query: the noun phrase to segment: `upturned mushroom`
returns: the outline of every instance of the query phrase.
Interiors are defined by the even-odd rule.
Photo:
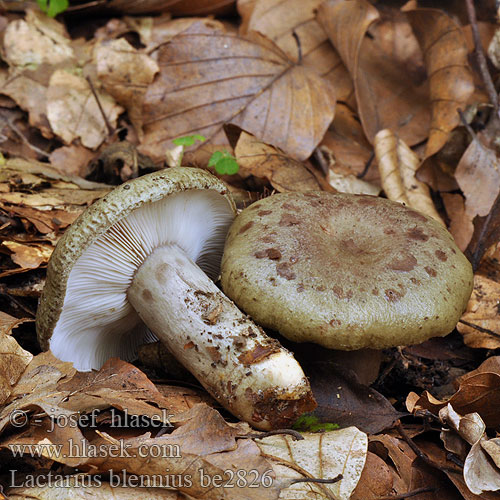
[[[234,203],[224,184],[212,175],[199,169],[173,168],[144,176],[121,185],[87,209],[64,234],[54,251],[48,266],[47,277],[36,318],[39,343],[62,360],[71,361],[79,371],[98,369],[109,357],[118,356],[126,360],[133,359],[137,346],[155,335],[221,404],[237,416],[262,429],[287,426],[299,415],[315,406],[308,382],[297,362],[289,352],[246,317],[217,287],[209,277],[217,278],[226,233],[235,213]]]
[[[332,349],[353,350],[367,347],[377,349],[423,342],[431,337],[446,335],[454,328],[465,308],[472,290],[473,275],[470,263],[458,248],[449,232],[435,221],[401,204],[373,196],[309,192],[277,194],[254,203],[237,216],[228,234],[223,257],[221,282],[224,292],[259,324],[278,331],[292,341],[317,343]]]

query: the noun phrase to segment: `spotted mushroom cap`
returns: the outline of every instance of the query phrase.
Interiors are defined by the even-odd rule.
[[[39,342],[43,349],[50,348],[59,359],[73,361],[76,368],[83,371],[98,368],[110,357],[116,356],[129,360],[134,358],[138,345],[154,338],[128,302],[127,291],[137,269],[157,246],[177,245],[213,279],[218,276],[225,236],[235,214],[234,202],[224,183],[209,173],[199,169],[181,167],[161,170],[124,183],[97,201],[79,216],[59,241],[49,261],[46,282],[37,312],[36,323]]]
[[[294,192],[274,195],[254,203],[237,216],[228,234],[222,265],[222,285],[225,293],[258,323],[279,332],[293,341],[318,343],[328,348],[351,350],[367,347],[378,348],[419,343],[431,337],[446,335],[454,328],[465,308],[472,290],[473,274],[470,263],[456,245],[448,231],[435,221],[401,204],[373,196],[314,192],[298,193]]]

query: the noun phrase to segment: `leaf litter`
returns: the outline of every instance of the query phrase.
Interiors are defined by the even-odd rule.
[[[70,482],[65,497],[127,498],[138,491],[149,498],[354,498],[491,499],[499,497],[499,363],[500,331],[498,303],[499,264],[498,100],[487,81],[498,77],[498,29],[493,2],[476,5],[474,15],[454,3],[410,2],[401,10],[393,2],[343,1],[145,1],[113,0],[103,12],[98,2],[71,2],[67,12],[54,19],[16,2],[7,2],[0,23],[3,65],[0,69],[0,341],[2,349],[0,368],[0,483],[7,487],[13,463],[24,479],[49,470]],[[138,366],[112,359],[99,372],[83,373],[35,348],[33,317],[49,257],[60,236],[84,209],[122,181],[163,167],[177,137],[196,134],[209,138],[206,143],[190,146],[181,159],[183,165],[194,164],[217,173],[209,161],[213,152],[227,150],[239,163],[238,173],[222,176],[240,208],[273,192],[320,190],[382,195],[411,206],[445,223],[476,269],[473,295],[457,328],[448,338],[381,353],[382,367],[359,356],[338,358],[345,366],[338,368],[319,348],[303,363],[320,405],[313,416],[327,426],[340,423],[341,429],[312,433],[303,430],[300,441],[291,430],[268,437],[229,417],[188,375],[154,347]],[[7,490],[8,498],[56,498],[54,487],[34,485]],[[139,483],[153,477],[179,480],[171,489]],[[74,12],[103,16],[101,23],[82,26]],[[244,470],[246,483],[230,489],[220,485]],[[123,471],[126,486],[109,487],[115,470]],[[492,61],[485,72],[478,55],[482,50]],[[69,457],[72,442],[88,448]],[[115,448],[126,446],[130,456],[115,456]],[[100,478],[101,484],[83,483],[81,478]],[[16,458],[12,446],[26,446]],[[251,470],[256,488],[248,488]],[[203,473],[213,482],[208,488]],[[335,480],[323,485],[317,479]]]

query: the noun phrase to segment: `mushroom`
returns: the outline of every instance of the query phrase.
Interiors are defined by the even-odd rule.
[[[373,196],[311,192],[302,193],[295,192],[274,195],[252,204],[237,216],[229,231],[223,256],[221,281],[224,292],[260,325],[276,330],[292,341],[317,343],[331,349],[352,350],[369,347],[375,349],[419,343],[433,336],[444,336],[454,328],[466,306],[473,287],[473,275],[470,263],[458,248],[449,232],[435,221],[401,204]]]
[[[172,168],[146,175],[121,185],[87,209],[61,238],[49,262],[46,282],[37,313],[36,324],[40,344],[62,360],[71,361],[79,371],[98,369],[109,357],[118,356],[126,360],[134,359],[138,345],[156,336],[220,403],[234,414],[258,428],[266,429],[288,425],[299,415],[315,406],[308,382],[300,366],[289,352],[246,317],[217,287],[211,279],[218,276],[225,236],[235,212],[234,203],[224,184],[207,172],[192,168]]]

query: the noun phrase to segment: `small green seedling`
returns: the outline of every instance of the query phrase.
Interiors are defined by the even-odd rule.
[[[40,9],[50,17],[55,17],[59,14],[63,12],[68,8],[69,4],[69,0],[37,0],[37,3]]]
[[[202,135],[198,134],[194,134],[194,135],[179,137],[173,140],[172,142],[177,146],[181,146],[188,147],[194,145],[196,141],[204,142],[207,138]]]
[[[215,151],[211,156],[208,163],[208,167],[214,167],[216,172],[221,175],[232,175],[237,173],[239,169],[239,166],[235,158],[225,150],[223,151]],[[195,144],[196,141],[205,142],[207,138],[199,134],[194,134],[194,135],[179,137],[172,141],[176,146],[189,147]],[[179,166],[182,162],[182,153],[178,162]]]
[[[292,428],[300,432],[326,432],[335,430],[339,428],[339,425],[334,423],[320,422],[317,416],[305,414],[298,418],[293,425]]]
[[[222,175],[232,175],[237,173],[239,169],[239,166],[235,158],[226,151],[215,151],[210,158],[207,166],[212,166],[215,168],[216,172]]]

